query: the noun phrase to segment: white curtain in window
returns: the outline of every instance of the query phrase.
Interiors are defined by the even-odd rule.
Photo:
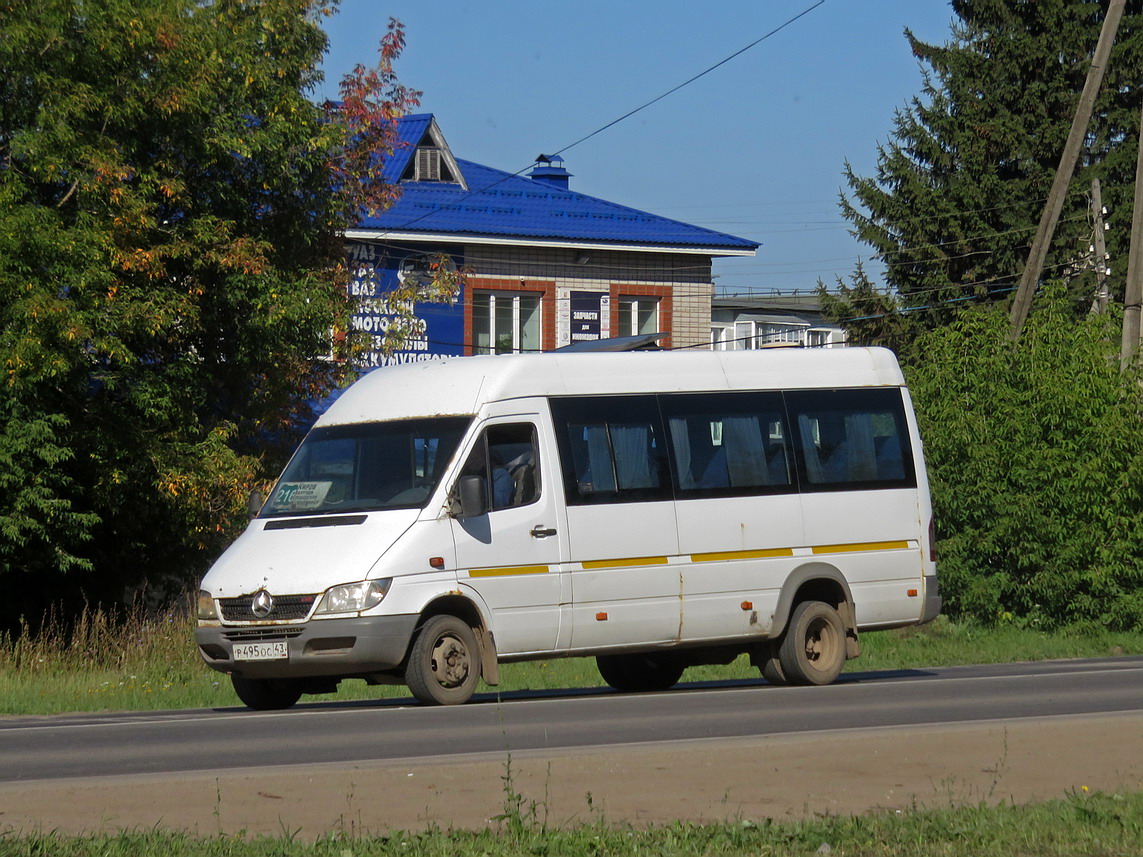
[[[679,484],[682,489],[696,488],[698,485],[691,470],[692,460],[688,426],[684,418],[670,418],[669,426],[674,450],[676,469],[679,476]]]
[[[767,483],[767,465],[761,429],[758,419],[753,416],[726,417],[723,421],[723,443],[726,449],[727,463],[730,485],[735,487],[763,485]]]
[[[651,432],[649,427],[644,425],[613,425],[609,426],[614,450],[616,476],[620,489],[631,489],[656,487],[658,483],[651,466]]]
[[[821,460],[819,456],[817,444],[815,440],[816,420],[805,414],[800,414],[798,417],[801,442],[808,478],[811,483],[821,483],[823,479],[823,470]]]
[[[872,414],[865,412],[846,414],[845,427],[849,450],[848,467],[848,481],[858,481],[873,480],[877,478],[877,468],[876,451],[873,433]]]
[[[610,444],[608,440],[606,425],[592,425],[584,428],[588,451],[589,471],[588,478],[581,477],[581,481],[591,482],[592,490],[596,492],[616,490],[615,476],[612,467],[612,458]]]

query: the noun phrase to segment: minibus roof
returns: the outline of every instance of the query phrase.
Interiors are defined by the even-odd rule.
[[[443,415],[475,415],[483,403],[531,397],[719,391],[904,386],[903,377],[893,352],[879,348],[772,348],[736,351],[641,351],[613,353],[555,353],[461,357],[376,368],[347,389],[317,422],[319,426]]]

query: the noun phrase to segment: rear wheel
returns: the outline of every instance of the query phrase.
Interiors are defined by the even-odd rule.
[[[419,633],[410,652],[405,674],[406,683],[415,697],[423,703],[435,705],[452,705],[465,703],[474,692],[480,677],[480,650],[474,631],[466,622],[452,615],[437,615],[428,620]]]
[[[760,666],[760,671],[764,679],[769,683],[773,685],[785,685],[789,683],[783,670],[778,655],[779,645],[775,643],[768,646],[768,653],[765,659]]]
[[[279,710],[289,708],[299,700],[302,694],[302,685],[300,681],[291,679],[249,679],[232,675],[231,679],[234,689],[240,700],[250,708],[256,710]]]
[[[789,683],[803,685],[825,685],[834,681],[839,674],[846,659],[846,637],[845,628],[836,610],[828,604],[817,601],[803,601],[794,609],[778,652],[779,664]]]
[[[614,689],[623,692],[645,692],[665,690],[675,685],[682,675],[683,667],[676,658],[669,655],[647,653],[643,654],[601,655],[596,658],[599,671],[605,682]]]

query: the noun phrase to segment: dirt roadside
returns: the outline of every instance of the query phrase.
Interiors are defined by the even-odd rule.
[[[511,789],[523,796],[525,812],[534,806],[537,819],[551,826],[571,826],[597,820],[641,826],[684,820],[693,822],[854,814],[982,802],[1025,802],[1056,798],[1085,789],[1106,791],[1143,789],[1143,711],[1119,714],[795,734],[751,739],[725,739],[617,747],[591,752],[523,752],[467,758],[462,762],[409,760],[155,776],[131,776],[0,784],[0,831],[112,832],[157,826],[209,835],[221,832],[277,835],[288,831],[308,839],[332,831],[367,833],[428,828],[478,829],[497,825],[493,817],[505,811],[509,769]]]

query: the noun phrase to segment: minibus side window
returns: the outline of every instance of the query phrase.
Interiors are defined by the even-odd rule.
[[[551,405],[559,442],[567,503],[574,505],[671,499],[670,479],[657,404],[653,396],[616,396],[552,399]]]
[[[867,390],[805,391],[786,393],[786,400],[798,434],[798,460],[801,470],[804,490],[851,490],[855,488],[916,487],[916,479],[900,393],[895,389],[871,389]]]
[[[487,494],[486,505],[492,511],[531,504],[540,497],[540,470],[535,427],[530,423],[515,423],[491,426],[483,432],[461,471],[461,476],[478,475],[484,480]]]
[[[742,496],[758,494],[791,492],[795,490],[791,451],[782,400],[779,393],[711,393],[666,395],[660,399],[669,434],[673,469],[679,498],[717,496]]]

